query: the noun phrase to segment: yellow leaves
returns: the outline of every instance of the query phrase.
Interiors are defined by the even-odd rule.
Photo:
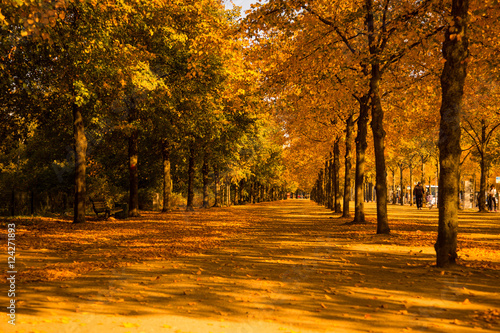
[[[489,310],[479,311],[474,311],[473,320],[479,322],[483,322],[487,323],[496,324],[500,323],[500,310],[498,309],[487,309]]]
[[[2,13],[0,8],[0,10],[0,24],[6,24],[9,22],[7,22],[5,17]]]
[[[463,34],[450,34],[449,38],[453,41],[454,40],[461,41],[463,37]]]
[[[139,326],[138,324],[127,322],[123,322],[121,326],[127,328],[138,328]]]

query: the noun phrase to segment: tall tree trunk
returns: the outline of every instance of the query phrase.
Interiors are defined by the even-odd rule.
[[[341,213],[342,211],[341,202],[342,196],[340,190],[340,138],[336,138],[338,139],[334,142],[334,194],[334,209],[335,213]]]
[[[410,160],[409,164],[410,178],[410,194],[409,192],[410,200],[410,206],[413,206],[413,187],[414,189],[413,182],[413,164]]]
[[[231,185],[232,189],[232,191],[230,192],[234,193],[232,196],[232,205],[236,205],[238,204],[240,200],[239,195],[240,194],[239,187],[239,182],[235,182],[237,183]]]
[[[405,188],[404,190],[403,173],[403,163],[401,162],[399,163],[400,175],[400,205],[404,205],[404,193],[406,190]]]
[[[129,208],[129,216],[134,217],[140,216],[139,211],[139,199],[138,186],[139,182],[138,171],[138,140],[139,132],[134,123],[138,118],[138,111],[135,104],[135,100],[131,97],[131,104],[129,108],[129,122],[133,127],[129,139]]]
[[[369,117],[369,96],[363,96],[359,99],[360,107],[360,112],[357,124],[357,135],[355,140],[356,144],[356,157],[355,180],[355,216],[353,222],[358,223],[363,223],[365,220],[363,190],[363,184],[365,168],[365,155],[367,147],[367,128]]]
[[[255,180],[254,176],[251,176],[250,181],[250,194],[249,192],[250,200],[250,204],[254,204],[255,202]]]
[[[333,152],[330,152],[329,157],[329,188],[330,192],[329,197],[329,203],[328,208],[334,211],[335,206],[335,197],[334,178],[334,169]]]
[[[219,197],[220,195],[220,184],[219,169],[218,167],[214,167],[214,202],[213,207],[220,207],[221,205]]]
[[[171,170],[170,153],[170,146],[168,140],[164,139],[162,142],[162,151],[163,173],[163,205],[162,212],[170,212],[172,207],[171,206],[172,184]]]
[[[379,54],[379,50],[375,40],[375,33],[373,9],[373,0],[365,0],[367,9],[366,22],[368,33],[369,52],[372,58],[370,84],[372,115],[372,122],[371,124],[373,135],[375,155],[376,177],[377,215],[377,234],[389,234],[390,230],[388,222],[387,209],[387,186],[385,157],[384,152],[385,148],[384,144],[385,132],[383,128],[383,111],[380,98],[380,83],[382,75],[378,61]]]
[[[246,183],[245,178],[244,178],[240,180],[238,189],[239,193],[238,198],[239,196],[238,204],[243,204],[245,200],[245,198],[243,196],[243,191],[246,185]]]
[[[396,194],[395,187],[395,168],[393,168],[391,169],[392,177],[392,187],[393,191],[392,200],[393,201],[392,204],[396,204],[396,202],[395,197],[396,199],[395,192]]]
[[[195,150],[193,145],[191,143],[189,150],[188,171],[188,184],[187,201],[187,205],[186,210],[191,211],[195,210],[194,209],[193,205],[194,203],[194,183],[195,171],[194,167],[195,161]]]
[[[442,48],[443,56],[446,61],[441,76],[442,102],[440,110],[441,120],[438,146],[440,167],[438,209],[439,207],[438,237],[435,245],[436,255],[436,262],[438,267],[447,267],[456,263],[457,252],[458,209],[456,200],[458,193],[458,175],[461,151],[460,144],[461,129],[460,124],[460,116],[466,72],[466,59],[468,55],[467,21],[469,4],[469,0],[453,0],[451,13],[453,21],[445,33],[445,40]]]
[[[259,203],[261,201],[260,194],[260,183],[256,180],[254,180],[254,203]]]
[[[220,197],[221,207],[226,206],[226,199],[227,191],[225,181],[226,180],[222,179],[220,189]]]
[[[389,234],[390,230],[388,222],[387,209],[387,183],[385,157],[385,148],[384,139],[386,134],[383,128],[383,111],[380,98],[379,86],[381,77],[379,69],[379,65],[373,63],[372,68],[371,86],[372,94],[372,124],[371,122],[374,143],[376,172],[377,220],[377,234]]]
[[[324,180],[323,169],[320,170],[319,179],[319,199],[318,204],[322,205],[324,201]]]
[[[421,155],[421,183],[424,190],[424,192],[426,187],[425,182],[425,159],[423,155]]]
[[[353,113],[348,118],[346,122],[346,140],[345,144],[346,148],[345,159],[345,170],[344,193],[344,198],[343,213],[342,217],[346,218],[350,216],[349,207],[351,184],[351,180],[352,158],[352,143],[354,126]]]
[[[478,207],[480,212],[487,212],[486,205],[486,197],[487,185],[486,181],[487,175],[487,166],[485,152],[486,140],[486,124],[484,119],[481,120],[482,125],[481,130],[481,139],[477,146],[478,147],[478,151],[480,155],[480,189],[478,198],[479,202],[478,203]]]
[[[440,185],[439,184],[440,170],[439,160],[438,162],[437,160],[436,165],[436,179],[435,177],[436,182],[436,186]],[[439,191],[437,188],[437,193],[439,196]]]
[[[209,178],[208,154],[204,154],[202,170],[203,188],[203,202],[202,204],[203,208],[209,208],[208,196]]]
[[[87,142],[83,120],[80,108],[76,103],[72,103],[74,126],[75,156],[75,174],[74,178],[75,186],[74,209],[74,218],[73,223],[81,223],[85,222],[86,198],[86,162]]]
[[[327,209],[331,209],[332,207],[333,200],[332,199],[331,176],[331,153],[330,156],[326,161],[325,164],[325,172],[326,178],[325,176],[326,186],[326,191],[327,195],[325,204]]]
[[[483,153],[481,151],[480,156],[480,186],[478,197],[478,207],[480,212],[487,212],[486,205],[486,199],[487,185],[486,180],[487,168],[485,158]]]

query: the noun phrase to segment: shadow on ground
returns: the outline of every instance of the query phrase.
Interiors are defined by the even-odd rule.
[[[26,325],[42,325],[32,318],[67,318],[67,325],[77,316],[80,323],[92,325],[93,315],[106,316],[124,331],[156,331],[147,325],[149,318],[174,316],[209,323],[228,323],[226,332],[272,332],[276,331],[319,332],[400,332],[406,330],[433,332],[471,332],[479,328],[484,332],[494,332],[500,323],[500,295],[498,290],[500,254],[497,241],[500,230],[500,221],[495,214],[465,213],[461,215],[460,241],[465,251],[469,252],[468,263],[446,271],[434,267],[435,255],[432,246],[436,236],[437,210],[417,210],[412,207],[389,206],[393,235],[375,235],[375,224],[345,226],[346,221],[309,201],[289,200],[278,202],[236,207],[217,211],[225,225],[231,226],[231,233],[219,226],[211,228],[210,220],[218,217],[213,213],[190,215],[184,220],[183,232],[176,242],[196,240],[197,232],[217,239],[217,246],[207,246],[191,252],[139,262],[135,256],[127,256],[127,242],[148,244],[153,239],[167,243],[158,230],[140,231],[122,239],[119,253],[102,244],[110,261],[117,260],[113,255],[136,261],[125,261],[124,265],[91,271],[69,280],[26,282],[19,285],[19,316],[28,315]],[[209,332],[214,326],[193,328],[188,331]],[[121,226],[136,231],[139,220]],[[166,324],[163,331],[178,330],[174,325]],[[374,204],[367,204],[367,213],[374,212]],[[119,318],[135,322],[119,325]],[[76,331],[84,331],[85,326],[74,326]]]

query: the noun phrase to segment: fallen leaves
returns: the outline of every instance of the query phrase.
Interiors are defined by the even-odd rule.
[[[498,309],[487,309],[489,310],[481,311],[475,311],[473,316],[472,317],[474,322],[477,324],[483,323],[489,325],[496,325],[496,326],[500,325],[500,310]]]
[[[146,260],[158,260],[196,254],[221,246],[221,239],[235,235],[241,225],[247,223],[246,217],[225,210],[211,211],[195,212],[190,214],[188,224],[183,213],[160,214],[152,212],[142,212],[142,217],[125,220],[113,220],[103,221],[90,218],[87,223],[75,225],[68,218],[50,218],[40,217],[16,219],[19,231],[16,245],[23,249],[31,249],[23,251],[23,256],[32,256],[34,262],[43,263],[22,268],[16,278],[20,281],[59,281],[73,279],[83,274],[100,269],[123,267]],[[201,276],[202,268],[194,273]],[[158,275],[153,280],[159,279]]]
[[[305,318],[318,318],[333,315],[346,317],[344,321],[357,320],[378,320],[386,315],[399,322],[407,322],[416,318],[424,322],[426,314],[432,313],[449,325],[484,327],[499,325],[500,317],[497,309],[477,312],[466,319],[456,313],[472,313],[472,309],[484,309],[484,291],[470,280],[486,283],[489,274],[495,276],[496,271],[477,271],[464,267],[446,271],[422,264],[423,260],[431,261],[428,247],[421,251],[421,246],[435,242],[435,232],[425,227],[394,221],[395,236],[384,238],[373,236],[373,226],[337,226],[330,222],[322,224],[314,220],[253,220],[246,207],[239,210],[239,214],[209,210],[189,215],[188,222],[181,213],[169,215],[146,213],[139,219],[91,222],[86,226],[75,226],[60,220],[40,221],[40,225],[27,224],[21,242],[32,247],[41,263],[24,270],[26,280],[67,280],[94,270],[134,265],[131,269],[107,269],[103,281],[111,276],[115,285],[100,287],[102,293],[80,295],[76,300],[88,307],[65,306],[80,314],[97,304],[99,309],[105,306],[120,309],[141,306],[181,313],[211,314],[232,321],[235,315],[253,319],[264,313],[278,317],[293,313],[287,320],[299,313]],[[77,292],[73,281],[54,284],[67,294]],[[132,331],[139,326],[129,317],[115,323]],[[223,240],[230,245],[218,251],[200,256],[200,252],[216,248],[221,245]],[[49,296],[46,301],[58,304],[67,300],[62,297]],[[243,237],[241,231],[248,219],[252,224]],[[498,253],[483,250],[493,260],[499,260]],[[115,276],[130,277],[130,280],[114,281]],[[451,302],[444,305],[435,305],[435,300]],[[282,230],[286,230],[287,242],[283,241]],[[164,260],[175,257],[186,256],[169,262]],[[97,284],[101,277],[100,273],[95,274]],[[43,294],[48,290],[32,288]],[[23,261],[31,254],[25,251]],[[43,239],[39,245],[34,238]],[[48,247],[40,252],[38,246]],[[160,301],[157,293],[162,288]],[[162,328],[173,328],[165,323]],[[467,246],[477,246],[470,241]],[[438,289],[445,284],[447,289]]]

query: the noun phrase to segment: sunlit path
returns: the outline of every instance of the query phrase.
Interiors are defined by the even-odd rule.
[[[50,282],[33,282],[20,284],[20,300],[17,330],[56,332],[95,332],[97,327],[101,331],[126,332],[348,332],[400,332],[405,330],[439,332],[472,332],[480,328],[484,332],[494,332],[499,319],[500,297],[498,290],[500,259],[498,240],[500,222],[495,214],[481,215],[470,212],[462,214],[464,221],[460,237],[465,258],[464,266],[445,272],[434,267],[435,254],[431,246],[435,236],[436,211],[418,211],[411,207],[390,206],[390,213],[393,232],[390,236],[374,235],[375,225],[344,226],[345,220],[307,200],[288,200],[184,214],[184,223],[200,223],[203,218],[209,224],[228,223],[233,217],[237,232],[223,239],[220,247],[166,260],[151,260],[109,269],[98,270],[69,279]],[[144,232],[136,235],[138,241],[147,242],[148,234]],[[367,203],[367,212],[373,212],[373,204]],[[108,254],[111,259],[120,253]],[[216,221],[218,214],[225,220]]]

